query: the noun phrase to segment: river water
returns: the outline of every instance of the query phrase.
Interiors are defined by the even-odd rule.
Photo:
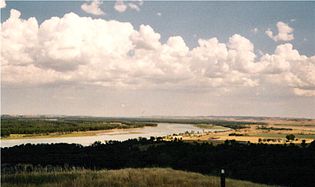
[[[194,126],[190,124],[180,124],[164,123],[160,123],[155,127],[151,127],[124,129],[117,129],[106,132],[103,132],[96,135],[91,136],[69,137],[44,138],[28,138],[8,140],[1,140],[1,147],[11,147],[17,145],[29,143],[33,144],[46,143],[73,143],[80,144],[84,146],[90,145],[96,141],[104,142],[106,140],[113,140],[122,141],[142,137],[148,138],[152,136],[155,137],[159,137],[169,135],[194,131],[195,132],[203,132],[203,129]],[[205,131],[222,131],[222,129],[208,129]]]

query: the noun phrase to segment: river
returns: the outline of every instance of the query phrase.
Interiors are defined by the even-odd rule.
[[[1,140],[1,147],[11,147],[17,145],[29,143],[33,144],[46,143],[73,143],[80,144],[84,146],[90,145],[96,141],[104,142],[106,140],[113,140],[122,141],[142,137],[148,138],[152,136],[155,137],[159,137],[169,135],[194,131],[195,132],[202,132],[202,129],[190,124],[184,124],[164,123],[160,123],[155,127],[134,128],[126,129],[119,129],[111,130],[107,132],[103,132],[96,135],[90,136],[68,137],[44,138],[29,138],[6,140]],[[222,129],[208,129],[205,131],[222,131]]]

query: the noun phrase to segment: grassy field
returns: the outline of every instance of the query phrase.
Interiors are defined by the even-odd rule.
[[[285,138],[286,136],[286,134],[278,134],[264,133],[261,133],[252,135],[249,136],[260,137],[264,138],[262,137],[278,138]],[[299,139],[315,139],[315,134],[295,134],[295,137]]]
[[[2,174],[1,183],[2,187],[31,187],[36,186],[57,187],[67,187],[71,186],[82,187],[89,187],[87,186],[99,187],[103,186],[110,187],[148,187],[146,186],[155,187],[220,187],[220,178],[215,176],[207,176],[196,173],[170,169],[154,168],[145,168],[143,169],[131,169],[109,170],[101,170],[97,171],[87,170],[62,171],[56,172],[36,172],[12,174]],[[267,185],[257,184],[250,182],[238,180],[228,179],[226,181],[226,186],[231,187],[267,187]]]
[[[183,136],[182,139],[188,141],[210,141],[214,143],[221,143],[227,140],[234,140],[244,142],[259,143],[261,139],[261,141],[265,143],[272,144],[283,144],[287,143],[286,135],[293,134],[296,140],[288,142],[291,143],[295,143],[300,144],[304,139],[308,143],[312,142],[315,138],[315,125],[314,127],[315,120],[307,120],[296,121],[291,119],[287,120],[270,119],[262,122],[267,123],[263,125],[251,124],[253,125],[248,125],[244,128],[231,129],[227,131],[219,132],[207,132],[202,134],[188,135]],[[212,125],[205,124],[195,125],[203,129],[208,129],[214,127]]]

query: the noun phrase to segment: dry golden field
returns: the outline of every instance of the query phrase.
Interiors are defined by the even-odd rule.
[[[247,128],[233,130],[233,129],[228,130],[221,132],[209,132],[198,134],[183,135],[182,139],[188,141],[202,141],[221,142],[227,140],[234,140],[242,142],[261,143],[277,144],[294,143],[300,144],[305,139],[305,143],[309,143],[315,140],[315,119],[301,120],[283,119],[279,119],[267,118],[267,119],[256,121],[251,122],[263,122],[267,125],[258,125],[254,124],[245,126]],[[296,138],[292,141],[287,141],[286,137],[288,134],[293,134]],[[206,129],[213,128],[211,125],[201,125]],[[236,119],[230,119],[233,120],[238,120]]]

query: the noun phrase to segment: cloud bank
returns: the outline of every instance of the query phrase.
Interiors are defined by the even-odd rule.
[[[160,42],[161,35],[148,25],[141,25],[139,29],[134,28],[132,24],[113,20],[93,19],[89,17],[81,17],[74,13],[69,13],[61,17],[52,17],[39,25],[35,18],[30,18],[26,20],[20,18],[21,14],[18,10],[11,10],[10,18],[1,25],[1,37],[3,49],[1,53],[2,81],[2,86],[38,86],[56,84],[96,85],[113,89],[182,89],[211,91],[215,89],[226,91],[253,88],[261,86],[275,86],[288,89],[291,93],[300,96],[315,96],[315,56],[308,57],[299,53],[290,43],[278,45],[273,54],[263,54],[259,59],[254,52],[254,46],[251,41],[240,35],[236,34],[230,37],[227,43],[220,42],[217,38],[199,39],[197,47],[190,49],[181,36],[172,36],[164,43]]]

